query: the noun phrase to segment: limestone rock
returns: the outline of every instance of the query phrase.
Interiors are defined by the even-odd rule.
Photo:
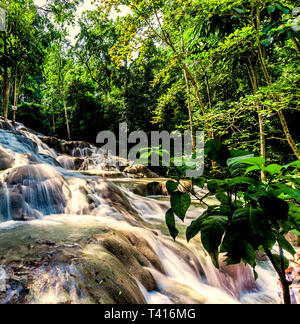
[[[128,176],[135,178],[158,178],[160,177],[156,174],[150,171],[146,166],[142,165],[133,165],[133,166],[125,168],[124,171]]]
[[[11,168],[14,162],[14,158],[9,154],[7,152],[0,148],[0,171],[5,170]]]

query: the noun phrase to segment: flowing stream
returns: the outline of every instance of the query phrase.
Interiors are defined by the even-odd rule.
[[[260,261],[257,271],[259,275],[258,282],[254,281],[252,270],[242,264],[228,267],[222,265],[220,270],[215,269],[200,242],[200,238],[196,238],[188,245],[184,237],[184,224],[177,223],[181,233],[176,243],[171,239],[164,222],[165,212],[169,205],[168,201],[156,199],[165,194],[161,187],[154,193],[147,192],[147,184],[154,179],[132,179],[119,158],[111,156],[84,142],[65,142],[47,138],[28,129],[19,123],[15,130],[10,124],[0,121],[0,303],[146,303],[153,304],[226,303],[279,303],[275,274],[267,261]],[[189,213],[187,223],[189,223],[204,210],[201,206],[194,206]]]

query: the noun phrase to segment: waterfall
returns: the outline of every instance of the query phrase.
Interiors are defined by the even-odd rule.
[[[0,169],[0,253],[14,248],[14,242],[28,247],[33,236],[38,242],[46,240],[45,249],[54,244],[62,243],[62,249],[68,249],[68,243],[77,249],[79,244],[76,240],[87,242],[92,236],[99,246],[90,246],[84,254],[99,260],[101,253],[113,263],[123,262],[125,277],[129,271],[133,273],[128,280],[129,291],[138,289],[139,293],[132,301],[144,300],[148,303],[166,304],[171,303],[279,303],[276,288],[276,277],[264,262],[258,266],[259,280],[255,283],[251,269],[242,265],[215,269],[201,245],[199,238],[188,244],[183,237],[174,243],[167,234],[164,219],[168,203],[134,194],[128,187],[120,186],[116,180],[112,182],[104,177],[127,177],[120,169],[120,159],[105,153],[95,147],[81,143],[75,143],[70,155],[56,151],[41,141],[41,134],[37,134],[18,124],[15,130],[10,127],[0,128],[0,156],[8,167]],[[36,269],[32,276],[41,277],[46,286],[35,286],[38,292],[30,302],[64,302],[66,297],[62,292],[66,285],[63,281],[70,282],[73,302],[84,303],[90,300],[87,292],[78,288],[76,281],[71,277],[77,275],[81,282],[85,270],[73,262],[70,266],[56,265],[47,272],[45,266]],[[128,262],[119,255],[121,247],[133,257]],[[201,211],[201,207],[190,211],[189,220]],[[53,281],[54,290],[47,286]],[[8,273],[0,266],[0,273]],[[101,235],[96,241],[93,235]],[[123,298],[121,289],[118,298]]]

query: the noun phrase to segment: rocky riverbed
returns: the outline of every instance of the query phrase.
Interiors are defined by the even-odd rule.
[[[0,121],[0,303],[74,303],[128,304],[159,303],[252,303],[278,303],[275,274],[271,271],[267,262],[261,261],[258,271],[261,277],[255,283],[251,269],[242,265],[228,267],[224,265],[218,271],[213,266],[198,237],[188,245],[184,236],[185,225],[178,223],[181,233],[176,243],[170,238],[164,220],[164,214],[169,205],[165,187],[166,180],[142,166],[135,166],[131,163],[110,155],[85,142],[68,142],[43,136],[19,124],[15,128],[8,122]],[[204,210],[204,206],[198,205],[192,208],[187,218],[190,222]]]

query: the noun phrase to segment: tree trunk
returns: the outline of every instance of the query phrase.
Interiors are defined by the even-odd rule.
[[[4,90],[4,120],[7,121],[8,117],[9,95],[10,93],[10,85],[8,73],[8,64],[7,59],[8,55],[7,48],[7,36],[5,31],[4,33],[4,68],[3,80]]]
[[[187,102],[189,118],[191,135],[192,145],[192,152],[195,153],[196,151],[196,136],[194,128],[193,118],[193,114],[191,105],[191,101],[190,96],[191,96],[189,79],[187,75],[187,73],[185,69],[184,72],[184,76],[186,84],[187,96]],[[183,35],[182,27],[180,24],[181,40],[181,51],[183,52],[185,51],[185,47]]]
[[[54,107],[52,110],[52,120],[53,132],[53,136],[55,136],[56,132],[56,127],[55,118]]]
[[[13,106],[17,107],[18,101],[18,93],[17,76],[17,71],[16,69],[14,84],[13,102]],[[13,126],[15,126],[16,116],[16,112],[17,111],[13,110],[13,114],[12,121]]]
[[[298,159],[300,160],[300,152],[295,143],[293,139],[286,121],[284,114],[282,110],[279,110],[278,113],[279,118],[281,123],[287,140],[291,148]],[[260,62],[268,85],[271,86],[272,84],[271,79],[270,77],[266,66],[262,55],[262,51],[260,49]],[[279,102],[280,102],[276,95],[273,95],[273,97],[274,101]]]
[[[260,142],[260,156],[266,160],[266,145],[264,127],[264,123],[263,116],[262,116],[260,103],[256,100],[255,102],[257,109],[259,122]],[[249,60],[249,64],[248,62],[247,67],[249,74],[250,79],[252,86],[254,95],[256,95],[258,88],[258,82],[257,73],[250,59]],[[266,172],[262,170],[261,175],[261,180],[264,181],[266,180]]]
[[[190,124],[190,128],[192,139],[192,143],[193,153],[196,152],[196,148],[195,133],[193,120],[193,116],[191,104],[190,95],[190,86],[186,71],[184,71],[184,75],[186,84],[187,92],[187,101],[189,117]]]
[[[69,123],[67,108],[66,101],[63,95],[63,100],[64,108],[65,116],[67,131],[68,135],[68,139],[71,140],[71,135]]]
[[[4,107],[4,120],[7,121],[8,117],[9,98],[10,92],[10,83],[7,76],[7,80],[5,75],[4,90],[4,102],[5,100]]]
[[[277,273],[278,274],[282,289],[283,293],[284,304],[288,304],[287,305],[291,304],[290,288],[290,283],[286,278],[284,266],[281,265],[281,266],[275,261],[272,254],[270,250],[266,249],[266,247],[264,247],[264,249],[275,270]],[[284,264],[282,250],[280,247],[280,256],[281,264]]]
[[[260,42],[260,37],[259,35],[261,22],[260,24],[260,10],[257,2],[253,0],[253,5],[256,9],[256,17],[257,23],[255,26],[254,19],[252,24],[256,31],[256,36],[258,47],[258,51],[260,64],[264,74],[267,83],[270,87],[272,85],[272,81],[267,68],[264,58],[261,45]],[[293,139],[287,124],[284,114],[282,110],[278,110],[278,115],[280,120],[287,140],[291,148],[298,159],[300,160],[300,152],[297,147]],[[274,101],[279,102],[281,102],[280,101],[274,93],[272,96]]]

